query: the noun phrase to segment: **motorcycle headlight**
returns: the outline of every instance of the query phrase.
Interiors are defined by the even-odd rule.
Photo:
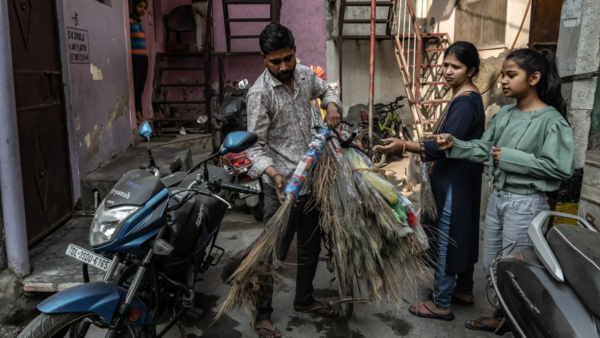
[[[90,230],[90,243],[92,247],[99,246],[108,242],[112,241],[122,225],[133,213],[140,209],[140,207],[130,206],[123,206],[107,209],[106,210],[104,200],[99,206],[95,213]]]

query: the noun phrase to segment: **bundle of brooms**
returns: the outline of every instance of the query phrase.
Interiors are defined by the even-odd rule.
[[[349,278],[357,285],[362,296],[372,301],[382,301],[398,305],[404,303],[399,289],[414,290],[427,279],[424,261],[427,257],[425,253],[428,246],[426,235],[418,222],[414,208],[370,161],[361,151],[353,147],[343,149],[339,141],[340,133],[331,132],[311,164],[318,162],[313,172],[301,161],[295,174],[303,170],[305,180],[310,173],[310,187],[312,194],[312,207],[318,206],[321,211],[320,228],[332,246],[337,273],[342,275],[335,278]],[[271,219],[258,239],[237,258],[242,262],[229,279],[232,288],[216,318],[236,308],[244,308],[255,318],[260,300],[271,293],[274,284],[281,280],[279,272],[283,265],[279,258],[279,248],[287,226],[290,211],[300,190],[296,181],[296,193],[292,193],[290,187],[294,182],[288,184],[286,199],[278,211]]]

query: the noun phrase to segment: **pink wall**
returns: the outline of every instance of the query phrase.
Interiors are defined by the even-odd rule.
[[[326,29],[324,13],[324,4],[322,0],[283,0],[281,11],[281,23],[291,29],[295,36],[298,55],[304,65],[317,65],[326,68]],[[148,75],[148,80],[144,94],[144,116],[152,116],[151,97],[151,91],[154,72],[155,53],[163,50],[162,36],[164,29],[158,18],[179,6],[191,4],[191,0],[150,0],[149,8],[163,11],[159,15],[151,13],[156,17],[156,21],[148,15],[144,18],[144,27],[146,27],[150,69]],[[247,78],[252,84],[265,69],[264,62],[260,56],[227,56],[223,58],[225,86],[230,86],[236,81]],[[226,52],[226,42],[222,0],[213,0],[214,36],[214,45],[216,53]],[[270,16],[269,5],[229,5],[229,18],[266,18]],[[259,35],[267,23],[262,21],[257,23],[231,23],[231,35]],[[232,40],[231,51],[259,51],[258,39]],[[183,97],[188,100],[202,99],[203,95],[200,91],[178,89],[169,91],[168,99],[178,100]],[[199,72],[190,73],[174,72],[164,78],[165,82],[173,83],[181,80],[185,82],[194,81],[203,74]],[[195,41],[192,34],[182,34],[182,42],[190,45],[190,51],[195,51]],[[215,59],[213,67],[213,87],[217,92],[218,84],[218,64]],[[202,106],[188,105],[180,108],[185,113],[194,113],[196,109],[204,110]],[[175,39],[176,35],[172,34],[171,39]],[[181,62],[189,64],[190,60]],[[155,7],[153,2],[159,2]]]
[[[324,2],[321,0],[305,0],[301,1],[295,0],[283,0],[283,4],[281,10],[281,23],[289,28],[294,34],[296,40],[297,50],[297,54],[304,65],[316,65],[321,66],[326,72],[326,31]]]

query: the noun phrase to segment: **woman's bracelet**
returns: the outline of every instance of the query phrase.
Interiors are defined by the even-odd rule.
[[[281,176],[283,179],[284,177],[282,174],[278,173],[274,175],[270,178],[274,180],[275,180],[276,175],[277,176]]]

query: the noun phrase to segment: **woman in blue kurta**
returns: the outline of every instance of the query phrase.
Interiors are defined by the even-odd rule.
[[[454,320],[454,315],[451,309],[451,302],[469,306],[473,304],[473,272],[478,256],[480,201],[483,164],[477,164],[464,160],[447,159],[444,151],[439,150],[433,140],[420,143],[407,142],[397,139],[384,139],[385,146],[377,146],[376,150],[388,153],[397,153],[406,151],[421,155],[416,157],[415,162],[425,161],[431,162],[430,177],[439,217],[435,220],[426,218],[422,222],[429,227],[430,253],[436,263],[435,272],[435,284],[432,299],[414,306],[408,310],[413,314],[420,317],[447,320]],[[479,139],[485,131],[485,115],[481,96],[471,79],[478,74],[480,61],[477,49],[473,44],[466,42],[456,42],[447,49],[444,55],[444,77],[452,88],[454,96],[433,128],[434,134],[445,133],[456,134],[466,140]]]

